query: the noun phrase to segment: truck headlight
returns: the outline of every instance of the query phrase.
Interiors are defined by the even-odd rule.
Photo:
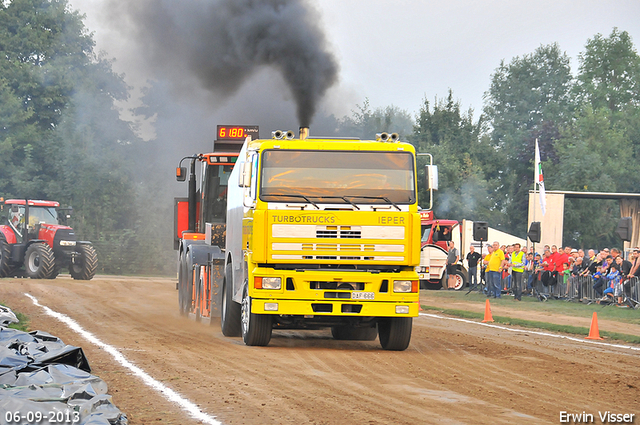
[[[261,278],[262,282],[262,289],[276,290],[280,290],[281,288],[281,278],[279,277],[263,277]]]
[[[393,291],[397,293],[405,293],[418,292],[418,281],[402,280],[394,281]]]
[[[406,306],[397,305],[395,308],[396,314],[409,314],[409,308],[410,307]]]
[[[267,311],[278,311],[278,303],[265,303],[264,306],[264,310]]]

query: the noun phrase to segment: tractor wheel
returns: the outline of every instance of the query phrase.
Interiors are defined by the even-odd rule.
[[[257,314],[251,312],[251,298],[248,294],[247,288],[245,288],[241,308],[241,313],[242,335],[244,343],[249,346],[265,346],[269,344],[272,333],[272,316],[267,314]]]
[[[11,252],[10,245],[6,241],[5,237],[0,237],[0,278],[7,277],[11,276],[13,271],[14,267],[11,262],[10,255],[11,257]]]
[[[223,279],[222,294],[221,323],[221,329],[224,336],[231,337],[241,336],[241,305],[232,300],[233,290],[232,265],[228,264],[225,271],[225,275]]]
[[[25,254],[24,264],[27,276],[33,279],[46,279],[50,277],[55,268],[55,259],[54,254],[49,246],[43,243],[33,243],[28,248]]]
[[[72,277],[77,280],[91,280],[96,273],[98,260],[96,252],[92,245],[84,245],[84,244],[77,247],[80,255],[69,265],[69,271]]]
[[[59,274],[62,267],[60,265],[58,261],[56,261],[55,260],[54,267],[51,273],[47,278],[50,279],[55,279]]]
[[[412,324],[412,318],[400,317],[393,318],[388,318],[380,319],[378,326],[379,338],[382,348],[386,350],[401,351],[405,350],[408,346],[411,338]]]
[[[334,339],[339,340],[369,341],[375,340],[378,334],[378,332],[375,326],[369,327],[357,327],[346,325],[340,326],[334,326],[331,328],[331,332]]]

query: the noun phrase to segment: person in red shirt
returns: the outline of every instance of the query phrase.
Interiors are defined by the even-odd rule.
[[[557,283],[563,283],[564,263],[569,263],[569,258],[571,255],[571,247],[568,246],[564,248],[564,252],[558,251],[557,255],[555,259],[556,268],[555,268]]]
[[[556,245],[552,245],[551,248],[550,258],[556,265],[557,261],[556,260],[558,256],[559,255],[558,250]]]
[[[542,260],[542,264],[543,270],[541,274],[540,280],[542,281],[543,285],[548,286],[552,281],[553,277],[553,273],[555,270],[556,266],[552,258],[552,254],[549,250],[545,250],[543,259]]]

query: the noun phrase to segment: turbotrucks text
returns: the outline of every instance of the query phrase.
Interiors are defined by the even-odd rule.
[[[418,315],[419,285],[417,271],[420,253],[420,223],[416,195],[415,151],[412,145],[400,142],[384,133],[375,141],[305,138],[307,129],[302,128],[300,139],[292,139],[292,133],[274,132],[272,140],[246,140],[229,179],[227,210],[227,230],[221,316],[222,333],[227,336],[241,336],[247,345],[268,345],[273,329],[313,329],[330,326],[334,339],[373,340],[378,336],[383,349],[405,350],[410,341],[413,317]]]

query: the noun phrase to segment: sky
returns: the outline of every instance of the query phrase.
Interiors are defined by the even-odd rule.
[[[491,75],[504,59],[508,63],[513,57],[530,54],[539,46],[556,42],[571,58],[572,72],[577,73],[578,57],[588,39],[598,33],[608,36],[614,27],[629,33],[636,47],[640,41],[640,0],[595,0],[481,1],[459,0],[437,1],[407,0],[319,0],[308,3],[316,10],[320,28],[324,30],[329,49],[336,57],[339,67],[338,82],[326,93],[321,109],[338,117],[348,115],[367,98],[373,108],[395,105],[415,116],[426,99],[433,103],[434,97],[445,98],[450,88],[464,110],[472,107],[477,118],[483,106],[483,95],[489,88]],[[97,49],[114,59],[114,70],[125,75],[126,82],[135,88],[130,105],[121,105],[125,109],[137,102],[139,90],[150,77],[136,45],[110,9],[118,1],[125,3],[131,0],[69,0],[72,7],[87,15],[85,24],[94,35]],[[219,108],[237,111],[246,108],[237,99],[264,89],[275,102],[292,102],[276,72],[267,70],[253,77],[235,96],[222,103]],[[294,115],[293,109],[284,107],[282,111]],[[224,114],[220,113],[215,119],[227,119]],[[283,122],[296,121],[293,116]],[[256,108],[266,106],[258,102]]]

